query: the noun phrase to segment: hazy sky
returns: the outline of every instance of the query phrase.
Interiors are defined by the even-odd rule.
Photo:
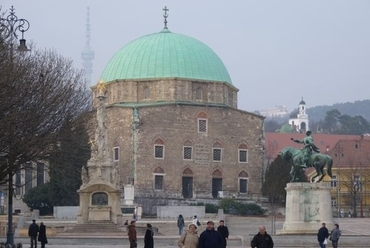
[[[370,99],[370,0],[276,0],[264,1],[236,0],[232,1],[198,0],[175,1],[153,0],[65,0],[61,1],[51,0],[1,0],[3,11],[14,5],[18,17],[27,19],[31,24],[31,28],[26,34],[26,39],[36,42],[38,47],[55,48],[60,54],[73,59],[76,67],[82,67],[81,53],[85,44],[86,7],[90,6],[90,19],[92,34],[91,46],[95,52],[93,83],[97,82],[106,64],[116,51],[132,40],[147,34],[158,32],[163,28],[163,8],[166,4],[169,9],[168,27],[172,32],[184,34],[196,38],[211,47],[223,61],[228,70],[234,85],[240,90],[238,94],[240,109],[251,111],[268,108],[278,105],[286,105],[289,111],[297,107],[302,96],[306,102],[308,107],[352,101]]]

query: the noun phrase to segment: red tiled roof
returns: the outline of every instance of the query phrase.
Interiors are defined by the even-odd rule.
[[[289,146],[297,148],[301,148],[304,146],[301,144],[299,144],[292,141],[291,138],[298,139],[303,139],[306,135],[303,133],[265,133],[265,153],[267,158],[272,160],[275,159],[279,152],[285,147]],[[318,133],[320,134],[312,134],[315,143],[319,148],[321,153],[331,153],[338,141],[343,140],[349,140],[353,142],[362,138],[357,135],[344,135],[328,134],[324,134]],[[370,136],[364,136],[362,140],[366,140],[370,141]],[[370,152],[370,149],[366,150]]]

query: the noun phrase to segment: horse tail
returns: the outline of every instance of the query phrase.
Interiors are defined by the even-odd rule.
[[[330,177],[332,177],[332,171],[333,159],[329,156],[328,155],[327,161],[328,165],[327,166],[327,172]]]

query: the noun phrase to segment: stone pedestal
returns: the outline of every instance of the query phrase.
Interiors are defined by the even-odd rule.
[[[329,226],[333,226],[332,218],[331,197],[330,192],[331,188],[329,183],[288,183],[286,189],[287,193],[286,200],[286,217],[282,230],[277,230],[277,234],[316,234],[322,223],[325,222]]]
[[[130,184],[126,184],[128,185],[124,185],[124,205],[133,205],[134,197],[134,185]]]
[[[112,222],[119,225],[123,224],[120,200],[120,190],[116,189],[115,186],[110,183],[105,182],[101,181],[100,183],[96,182],[92,184],[83,185],[78,192],[80,196],[80,203],[78,212],[77,217],[77,223],[79,224],[90,223],[95,221],[99,222],[103,221],[107,221]],[[97,194],[100,195],[107,196],[100,201],[94,198]]]

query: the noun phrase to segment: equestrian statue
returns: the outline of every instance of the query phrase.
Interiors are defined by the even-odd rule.
[[[312,177],[311,182],[315,182],[316,177],[322,176],[316,181],[319,182],[324,178],[326,174],[324,170],[325,164],[327,167],[327,174],[332,178],[332,169],[333,161],[331,156],[324,154],[320,153],[319,149],[314,143],[311,131],[306,131],[306,137],[301,140],[296,140],[292,138],[290,139],[294,142],[304,144],[304,146],[302,149],[298,149],[291,147],[286,147],[278,154],[285,160],[292,163],[290,174],[292,178],[291,182],[298,181],[297,172],[301,169],[310,167],[314,167],[316,171],[316,175]]]

